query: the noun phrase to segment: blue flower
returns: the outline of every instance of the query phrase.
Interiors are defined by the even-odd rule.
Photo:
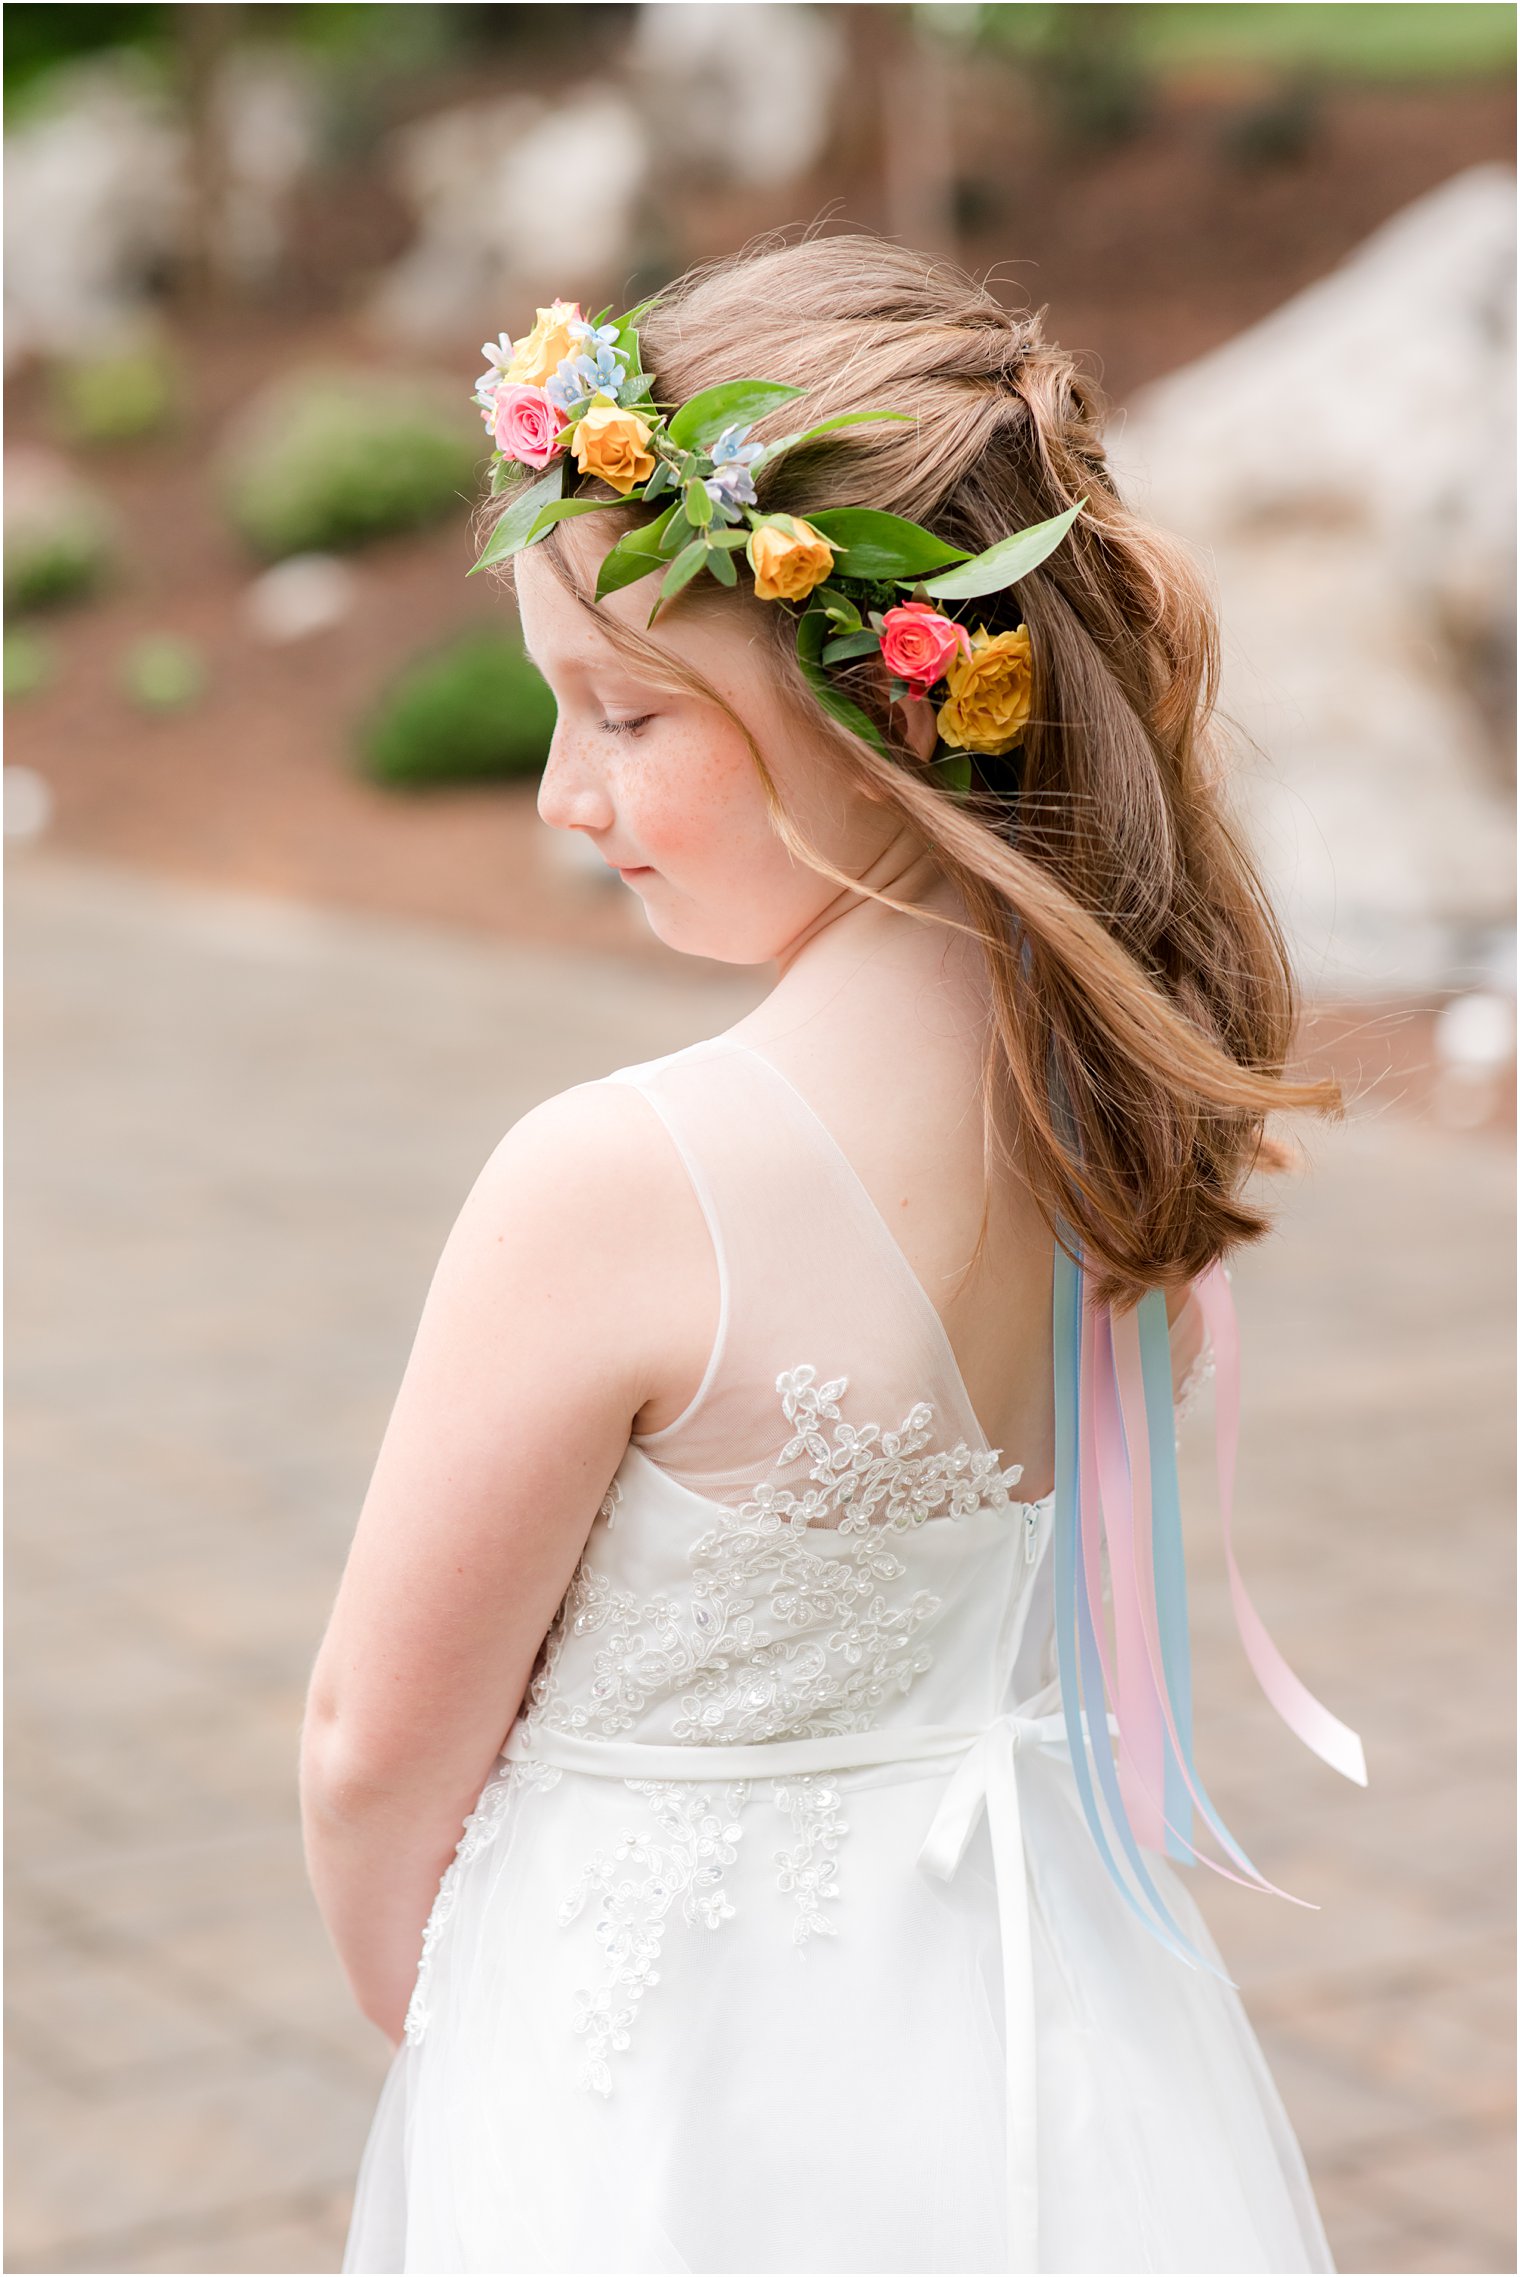
[[[765,446],[758,443],[747,443],[742,440],[750,431],[750,423],[732,423],[722,431],[712,446],[710,454],[716,466],[737,463],[747,466],[762,455]]]
[[[595,357],[584,353],[563,359],[545,384],[545,391],[559,408],[568,412],[580,401],[602,391],[616,398],[627,375],[627,363],[618,357],[608,339],[599,336]],[[613,328],[604,326],[601,333],[610,335]],[[590,333],[590,326],[580,326],[582,333]]]
[[[743,505],[757,503],[757,495],[752,477],[747,465],[730,460],[716,468],[712,476],[705,478],[704,487],[715,504]]]
[[[616,395],[627,377],[628,369],[627,362],[616,353],[614,349],[604,343],[598,347],[592,368],[595,386]]]
[[[615,346],[618,339],[618,329],[612,323],[594,327],[587,319],[572,319],[567,326],[570,336],[598,344],[598,354],[602,345]]]

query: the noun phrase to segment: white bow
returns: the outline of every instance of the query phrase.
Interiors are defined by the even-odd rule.
[[[995,1872],[1003,1969],[1007,2068],[1006,2269],[1032,2273],[1041,2269],[1038,2208],[1037,2078],[1035,1989],[1027,1878],[1016,1759],[1025,1749],[1067,1743],[1063,1714],[1032,1714],[1032,1703],[995,1718],[976,1739],[951,1776],[918,1854],[918,1864],[947,1881],[956,1872],[985,1804]]]

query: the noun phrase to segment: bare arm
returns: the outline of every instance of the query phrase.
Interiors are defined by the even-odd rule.
[[[548,1101],[514,1126],[482,1171],[448,1238],[430,1288],[311,1681],[302,1743],[301,1798],[308,1867],[320,1909],[361,2010],[397,2042],[432,1898],[467,1815],[519,1708],[539,1645],[558,1608],[638,1410],[658,1387],[671,1280],[697,1208],[647,1103],[618,1086],[582,1086]]]

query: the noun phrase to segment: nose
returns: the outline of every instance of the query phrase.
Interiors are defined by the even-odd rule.
[[[615,817],[601,772],[582,744],[565,731],[562,724],[556,726],[538,789],[537,809],[541,819],[551,827],[605,833]]]

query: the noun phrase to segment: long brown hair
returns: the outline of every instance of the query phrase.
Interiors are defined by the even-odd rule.
[[[1285,1077],[1296,1021],[1295,987],[1283,936],[1222,803],[1217,725],[1218,634],[1209,594],[1188,553],[1129,512],[1105,463],[1103,395],[1072,354],[1042,337],[1042,313],[1013,312],[954,266],[869,234],[786,238],[776,232],[736,254],[694,266],[662,294],[640,323],[642,360],[662,406],[744,375],[787,382],[805,393],[754,426],[756,440],[866,406],[909,412],[913,425],[876,421],[839,430],[758,473],[760,507],[803,515],[853,503],[905,515],[973,553],[1086,497],[1082,514],[1054,554],[1009,593],[988,596],[975,613],[992,631],[1027,622],[1034,657],[1033,710],[1011,799],[1004,762],[979,760],[971,799],[955,800],[913,760],[874,658],[838,675],[895,755],[887,760],[824,713],[797,668],[790,612],[699,578],[670,608],[750,608],[762,619],[785,696],[849,777],[893,805],[957,885],[987,958],[994,1006],[982,1093],[990,1151],[1028,1185],[1058,1238],[1077,1237],[1100,1296],[1126,1302],[1155,1285],[1177,1287],[1270,1223],[1242,1190],[1250,1171],[1274,1160],[1263,1118],[1278,1108],[1336,1109],[1336,1085]],[[782,841],[820,874],[932,923],[954,922],[865,887],[828,863],[788,816],[753,735],[706,679],[597,606],[553,532],[538,542],[557,577],[642,670],[714,701],[746,735]],[[577,495],[614,496],[603,483],[583,481]]]

